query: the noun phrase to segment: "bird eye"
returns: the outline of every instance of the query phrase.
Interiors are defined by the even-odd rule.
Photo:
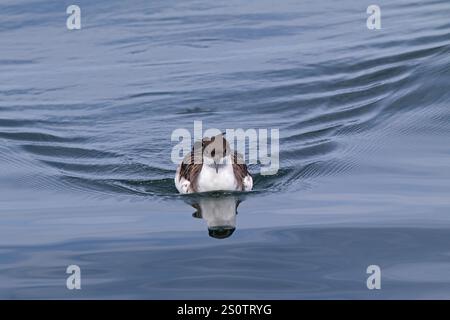
[[[211,152],[211,156],[214,157],[215,155],[215,150],[212,150]]]

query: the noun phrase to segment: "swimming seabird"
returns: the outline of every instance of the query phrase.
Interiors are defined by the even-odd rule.
[[[175,180],[175,184],[178,191],[183,194],[190,193],[214,191],[250,191],[253,187],[253,179],[249,172],[241,154],[235,151],[231,150],[228,142],[222,134],[216,136],[202,139],[201,141],[196,142],[192,150],[183,160],[176,170]]]

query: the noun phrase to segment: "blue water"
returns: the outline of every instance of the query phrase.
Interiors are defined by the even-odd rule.
[[[161,298],[235,298],[308,299],[450,298],[450,3],[446,0],[378,0],[382,15],[382,30],[368,30],[366,9],[373,1],[236,1],[98,1],[2,0],[0,7],[0,298]],[[254,193],[185,197],[178,195],[172,181],[177,166],[170,160],[172,131],[177,128],[192,130],[197,119],[207,128],[279,128],[281,168],[275,176],[262,176],[257,165],[250,167],[255,181]],[[66,8],[73,3],[81,6],[82,30],[66,30]],[[66,289],[66,267],[75,264],[82,269],[82,290]],[[380,291],[366,289],[366,267],[378,264],[382,274]],[[220,209],[212,213],[206,209],[211,203]],[[237,216],[231,204],[239,203]]]

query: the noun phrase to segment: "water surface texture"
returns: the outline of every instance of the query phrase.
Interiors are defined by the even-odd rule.
[[[382,15],[382,30],[368,30],[366,9],[374,1],[286,1],[190,1],[98,1],[2,0],[0,7],[0,298],[161,298],[243,298],[298,299],[321,298],[450,298],[450,29],[450,1],[378,0]],[[176,166],[171,162],[172,132],[179,127],[192,131],[195,120],[202,120],[204,128],[276,128],[280,130],[280,169],[276,175],[262,177],[257,166],[251,166],[256,191],[245,194],[215,194],[198,197],[179,197],[173,183]],[[82,290],[66,289],[66,266],[74,264],[82,269]],[[66,29],[66,8],[73,3],[81,6],[82,30]],[[366,267],[377,264],[382,270],[382,290],[366,289]]]

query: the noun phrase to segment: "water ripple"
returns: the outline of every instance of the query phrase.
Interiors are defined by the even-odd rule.
[[[0,88],[0,158],[11,166],[27,168],[31,173],[16,178],[36,187],[98,192],[108,195],[163,196],[176,195],[172,180],[176,165],[170,162],[171,132],[177,128],[190,128],[195,120],[205,120],[205,126],[228,128],[279,128],[281,133],[280,171],[274,176],[259,175],[259,165],[251,165],[250,169],[254,175],[256,193],[288,191],[304,188],[325,176],[343,174],[357,167],[356,153],[373,152],[391,132],[393,126],[399,136],[415,130],[424,130],[421,121],[428,119],[435,124],[427,130],[446,130],[448,91],[450,27],[445,15],[449,8],[447,2],[435,0],[417,7],[407,1],[386,5],[391,14],[403,13],[395,22],[387,15],[388,31],[375,33],[355,33],[354,21],[360,19],[360,12],[344,10],[335,3],[320,9],[291,3],[287,11],[262,1],[257,12],[249,3],[234,13],[227,4],[179,3],[180,12],[162,3],[152,5],[151,10],[140,3],[133,7],[112,1],[108,6],[115,14],[97,10],[100,4],[86,4],[94,16],[83,32],[92,38],[84,38],[85,54],[73,55],[59,49],[57,40],[68,45],[65,37],[55,31],[43,52],[33,49],[36,44],[34,36],[28,36],[29,44],[20,42],[16,46],[9,36],[1,40],[2,47],[9,48],[0,62],[3,84]],[[30,26],[52,30],[53,22],[34,23],[28,19],[20,20],[24,4],[0,4],[0,11],[11,16],[10,25],[0,24],[0,32],[30,32]],[[35,17],[51,17],[59,12],[49,1],[41,0],[40,6],[31,6]],[[406,12],[415,19],[414,29],[405,33]],[[318,19],[324,10],[333,10],[335,19]],[[29,49],[29,55],[18,54]],[[42,81],[32,80],[37,74]],[[399,126],[402,121],[410,126]]]

